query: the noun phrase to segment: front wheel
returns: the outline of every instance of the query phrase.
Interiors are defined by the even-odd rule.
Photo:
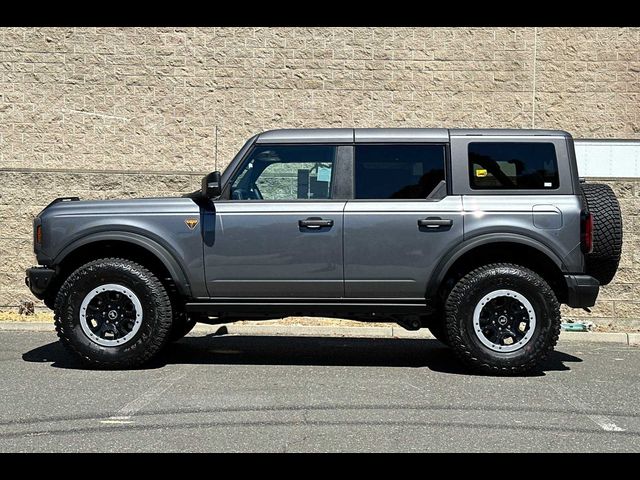
[[[172,311],[170,299],[163,285],[155,275],[141,265],[128,260],[113,258],[94,260],[82,266],[70,275],[59,290],[55,304],[55,323],[59,338],[65,347],[82,361],[93,366],[107,368],[131,368],[141,366],[159,352],[167,344],[172,326]]]
[[[529,269],[514,264],[500,263],[480,267],[467,274],[454,286],[446,301],[446,316],[447,338],[458,357],[466,364],[475,370],[486,373],[503,374],[525,373],[539,367],[557,343],[560,330],[560,306],[553,291],[545,280]]]

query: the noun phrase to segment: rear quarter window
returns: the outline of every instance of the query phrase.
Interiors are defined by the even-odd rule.
[[[556,151],[553,143],[539,142],[470,142],[468,148],[468,154],[470,185],[472,189],[489,189],[530,190],[534,189],[547,190],[557,189],[559,185],[559,178]]]

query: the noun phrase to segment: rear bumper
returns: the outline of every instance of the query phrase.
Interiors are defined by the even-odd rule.
[[[590,307],[595,304],[599,291],[599,281],[588,275],[565,275],[565,278],[567,286],[567,304],[569,307],[578,308]]]
[[[50,285],[55,275],[55,270],[45,267],[33,267],[26,270],[25,282],[33,294],[35,296],[39,299],[43,298],[47,289]]]

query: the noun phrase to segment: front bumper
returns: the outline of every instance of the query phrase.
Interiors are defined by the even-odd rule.
[[[26,270],[25,282],[35,297],[42,300],[47,289],[51,283],[56,273],[54,269],[43,267],[31,267]]]
[[[567,306],[575,308],[581,308],[590,307],[595,304],[599,291],[599,281],[588,275],[565,275],[565,278],[567,286]]]

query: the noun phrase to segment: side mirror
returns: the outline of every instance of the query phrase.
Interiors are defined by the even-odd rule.
[[[217,197],[221,195],[221,176],[220,172],[216,171],[204,176],[202,180],[201,194],[204,198],[209,199]]]

